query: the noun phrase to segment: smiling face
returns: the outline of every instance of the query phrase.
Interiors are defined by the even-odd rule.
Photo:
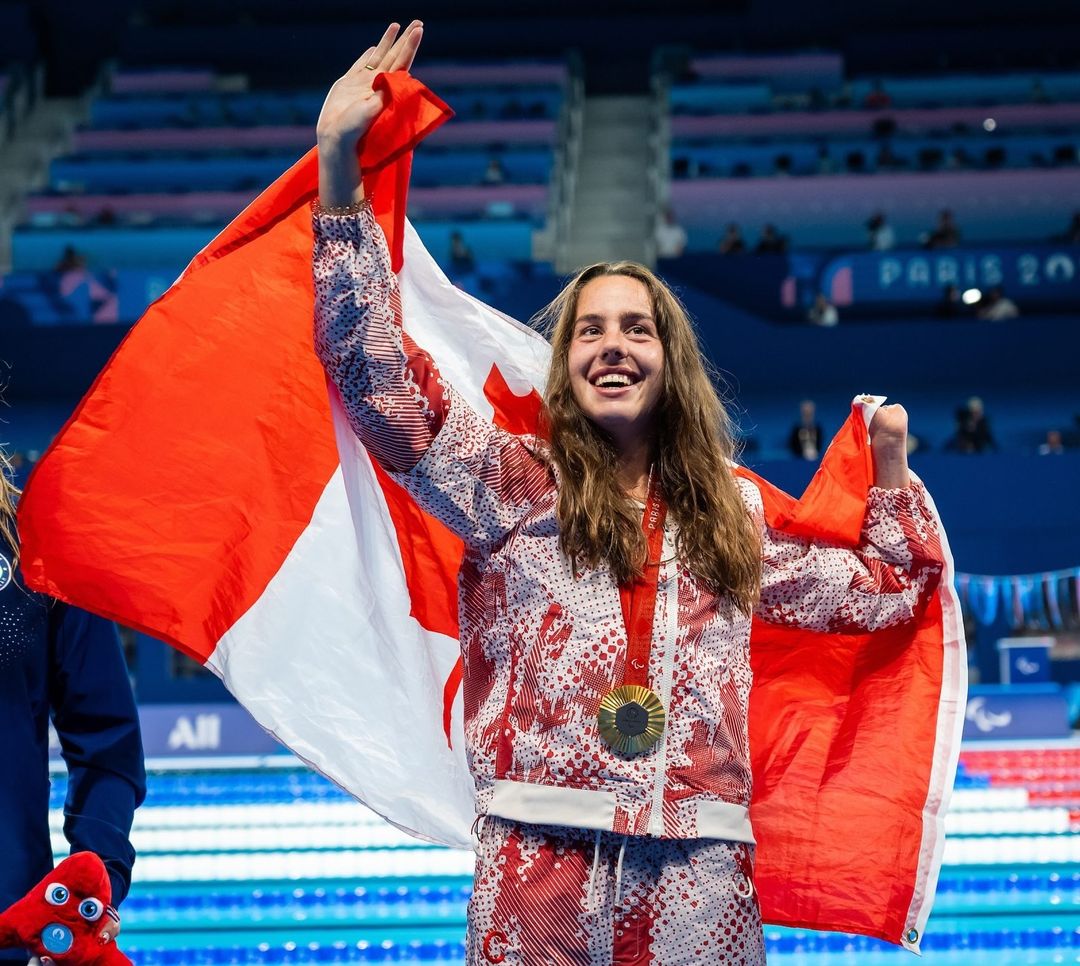
[[[623,275],[601,275],[587,282],[579,292],[566,363],[573,397],[587,417],[611,436],[619,449],[626,449],[651,431],[654,413],[663,390],[664,354],[648,289],[639,279]]]

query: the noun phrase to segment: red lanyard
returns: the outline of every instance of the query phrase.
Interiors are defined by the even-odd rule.
[[[642,525],[647,540],[647,560],[642,574],[631,582],[620,585],[620,599],[628,640],[626,665],[622,684],[648,686],[649,658],[663,544],[663,526],[667,510],[658,482],[651,479]]]

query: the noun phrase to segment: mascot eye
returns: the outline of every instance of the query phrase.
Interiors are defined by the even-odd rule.
[[[79,913],[86,921],[93,922],[99,919],[104,911],[104,907],[100,900],[93,897],[89,897],[82,900],[79,907]]]
[[[47,887],[45,894],[46,901],[51,904],[57,906],[65,904],[69,897],[69,891],[67,887],[60,883],[53,883]]]

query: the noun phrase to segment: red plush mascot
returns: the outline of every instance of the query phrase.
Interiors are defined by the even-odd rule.
[[[131,966],[131,961],[111,942],[103,944],[100,939],[102,919],[111,900],[111,885],[104,864],[95,853],[79,852],[64,860],[23,898],[12,905],[0,916],[0,947],[23,946],[38,956],[64,966]]]

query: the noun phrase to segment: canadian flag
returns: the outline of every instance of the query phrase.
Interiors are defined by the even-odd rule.
[[[158,637],[211,668],[266,730],[389,821],[421,838],[469,848],[474,794],[462,751],[457,593],[462,544],[424,512],[372,462],[338,410],[312,346],[311,202],[318,190],[314,150],[276,181],[203,251],[127,336],[35,471],[20,509],[22,568],[30,586]],[[754,622],[750,738],[755,782],[751,815],[758,844],[756,879],[764,918],[769,922],[865,933],[917,950],[930,908],[943,848],[943,823],[958,753],[966,684],[964,640],[950,569],[930,606],[913,625],[867,635],[811,634]],[[450,285],[404,217],[411,151],[451,113],[439,99],[405,73],[378,78],[391,101],[360,148],[366,186],[399,274],[404,327],[472,406],[512,432],[535,432],[549,348],[539,335]],[[857,405],[799,502],[758,480],[770,525],[855,545],[873,472],[864,422]]]

